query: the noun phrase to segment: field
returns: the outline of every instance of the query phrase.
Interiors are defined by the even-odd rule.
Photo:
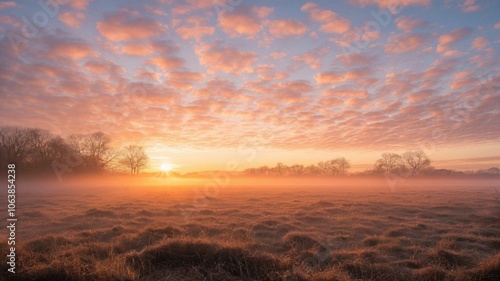
[[[414,180],[401,183],[391,190],[383,180],[285,179],[234,180],[222,188],[211,187],[203,191],[204,183],[210,183],[210,179],[199,179],[190,183],[162,178],[143,182],[118,181],[81,183],[68,181],[58,184],[19,182],[17,203],[18,221],[16,241],[17,258],[16,275],[8,274],[6,261],[7,243],[6,231],[2,231],[0,277],[6,280],[314,280],[500,280],[500,203],[493,195],[498,182],[486,181]],[[2,221],[8,218],[2,210]]]

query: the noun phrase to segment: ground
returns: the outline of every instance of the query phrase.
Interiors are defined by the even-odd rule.
[[[223,183],[203,178],[185,185],[165,177],[142,183],[123,181],[77,183],[69,181],[55,184],[30,182],[18,183],[17,206],[18,219],[16,238],[17,263],[15,276],[7,272],[6,255],[2,254],[0,278],[7,280],[315,280],[500,280],[500,203],[493,195],[498,182],[487,181],[411,180],[390,186],[384,180],[290,179],[238,179]],[[7,235],[2,231],[1,253],[7,253]]]

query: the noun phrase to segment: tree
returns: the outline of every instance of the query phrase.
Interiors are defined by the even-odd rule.
[[[333,160],[334,170],[336,171],[336,175],[339,176],[344,176],[348,174],[348,170],[349,170],[351,166],[349,162],[346,158],[342,157],[341,158],[337,158]]]
[[[380,173],[393,173],[403,165],[402,158],[399,154],[393,153],[383,153],[381,157],[383,158],[377,160],[374,166],[375,166],[375,170]]]
[[[95,132],[95,133],[84,135],[79,134],[75,135],[72,135],[67,139],[72,149],[77,152],[83,161],[85,169],[96,172],[104,170],[118,155],[118,152],[112,149],[110,145],[111,139],[102,132]]]
[[[419,151],[410,151],[406,152],[402,155],[402,159],[404,164],[409,170],[412,176],[417,175],[421,169],[429,167],[431,163],[431,161],[428,157],[422,150],[417,150]]]
[[[21,165],[26,164],[30,153],[31,147],[32,142],[29,136],[30,132],[35,129],[16,126],[2,126],[0,129],[0,148],[1,166],[5,166],[10,163]]]
[[[130,145],[124,148],[124,150],[121,155],[120,163],[125,166],[129,170],[131,174],[139,174],[141,170],[147,166],[149,159],[144,150],[142,146]]]

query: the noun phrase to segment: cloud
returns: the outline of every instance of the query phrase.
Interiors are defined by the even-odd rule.
[[[421,19],[404,16],[399,16],[395,21],[397,28],[403,31],[408,33],[413,31],[414,29],[428,27],[429,23]]]
[[[277,20],[269,21],[266,23],[268,26],[270,34],[277,38],[282,38],[292,36],[299,36],[305,34],[307,31],[307,26],[301,22],[296,20],[290,19],[285,20]]]
[[[287,53],[285,52],[273,52],[268,56],[271,58],[275,60],[278,60],[283,58],[286,57]]]
[[[450,50],[451,46],[455,43],[459,41],[467,36],[472,33],[472,29],[468,28],[459,28],[461,29],[456,29],[448,33],[444,34],[439,37],[439,43],[436,49],[437,53],[443,53]]]
[[[153,49],[151,46],[142,44],[130,44],[121,47],[121,50],[124,54],[134,56],[144,56],[149,55],[153,53]]]
[[[301,62],[306,64],[310,66],[311,69],[315,70],[320,68],[322,64],[323,58],[326,55],[330,52],[329,48],[325,47],[324,48],[320,48],[314,49],[303,54],[296,56],[293,57],[293,61],[296,62]]]
[[[337,83],[344,82],[346,79],[344,74],[337,71],[327,71],[320,73],[316,74],[314,78],[317,84],[322,85],[334,84]]]
[[[13,1],[9,1],[5,2],[0,2],[0,10],[8,8],[12,8],[17,6],[17,3]]]
[[[59,15],[59,19],[67,25],[73,28],[80,28],[81,21],[82,22],[85,18],[85,14],[84,14],[80,12],[64,12],[66,13],[62,13]]]
[[[178,68],[184,66],[185,62],[185,60],[181,58],[174,56],[158,56],[160,57],[155,57],[148,60],[147,63],[151,64],[158,67],[164,71]]]
[[[427,36],[423,34],[400,34],[398,35],[393,35],[388,38],[388,44],[384,45],[384,50],[388,53],[402,54],[414,51],[418,49],[422,49],[426,44],[428,40]]]
[[[221,71],[232,74],[253,73],[253,64],[257,61],[258,57],[256,53],[243,51],[231,46],[223,46],[221,41],[216,41],[216,42],[198,47],[195,48],[195,52],[198,56],[201,64],[208,68],[208,72],[214,72]]]
[[[176,33],[184,40],[187,40],[191,38],[195,39],[196,41],[200,41],[203,37],[214,34],[215,28],[207,25],[207,19],[200,17],[191,17],[186,19],[184,25],[181,26],[175,29]]]
[[[75,9],[82,10],[86,9],[89,3],[89,1],[87,0],[66,0],[69,5]]]
[[[260,6],[251,7],[245,6],[239,6],[231,11],[227,11],[221,14],[218,19],[219,26],[222,28],[225,33],[232,37],[246,36],[249,38],[254,38],[262,29],[263,23],[263,19],[267,18],[274,10],[273,8]]]
[[[412,5],[429,7],[431,3],[431,0],[348,0],[352,4],[357,5],[363,8],[370,5],[377,5],[381,9],[386,9],[390,11],[390,12],[394,14],[398,13],[401,9]]]
[[[474,39],[471,45],[471,47],[478,50],[482,50],[483,49],[488,45],[489,41],[484,37],[478,37]]]
[[[105,15],[104,20],[97,22],[97,29],[101,34],[103,36],[109,40],[119,42],[147,39],[153,37],[163,34],[166,28],[161,24],[154,20],[137,14],[127,10],[122,9],[120,11]]]
[[[462,4],[460,6],[463,12],[469,13],[472,12],[479,10],[480,6],[475,4],[475,0],[467,0]]]
[[[98,53],[85,41],[83,39],[67,37],[51,35],[38,39],[37,46],[40,50],[39,56],[46,56],[51,58],[70,59],[77,60],[82,59],[88,57],[97,56]]]
[[[453,81],[450,85],[451,89],[455,90],[468,87],[477,85],[477,84],[481,82],[476,78],[475,77],[475,72],[471,71],[464,71],[456,73],[453,77]]]
[[[317,22],[322,23],[320,31],[324,33],[334,33],[341,34],[347,32],[351,27],[350,21],[338,15],[332,11],[320,8],[316,3],[309,2],[301,7],[301,10],[308,13],[311,20]]]
[[[172,71],[168,73],[167,74],[167,84],[172,87],[173,87],[179,90],[188,90],[192,89],[194,84],[199,82],[204,78],[204,74],[197,72],[186,71],[182,70],[184,71]]]
[[[344,66],[348,67],[357,66],[363,66],[370,65],[376,61],[376,57],[362,53],[348,53],[350,54],[346,54],[338,55],[337,54],[336,59],[341,61],[342,62]]]

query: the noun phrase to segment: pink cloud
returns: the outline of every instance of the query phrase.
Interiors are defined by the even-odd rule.
[[[299,36],[305,34],[307,31],[307,26],[301,22],[296,20],[290,19],[285,20],[278,20],[268,21],[267,24],[269,28],[269,32],[276,38],[282,38],[292,36]]]
[[[59,19],[67,25],[73,28],[80,28],[81,21],[82,22],[85,18],[85,14],[84,14],[80,12],[64,12],[66,13],[62,13],[59,15]]]
[[[489,41],[484,37],[478,37],[474,39],[471,45],[471,47],[478,50],[482,50],[483,49],[488,45]]]
[[[109,40],[117,42],[129,41],[146,39],[161,35],[165,31],[166,27],[154,20],[123,9],[122,10],[106,15],[102,21],[97,22],[97,29],[101,34],[103,36]]]
[[[357,5],[363,8],[370,5],[377,5],[381,9],[385,9],[389,10],[392,14],[398,13],[402,8],[413,5],[418,6],[424,6],[429,7],[431,3],[431,0],[349,0],[350,3]]]
[[[173,87],[179,90],[188,90],[192,89],[194,84],[199,82],[204,78],[203,74],[198,72],[184,71],[172,71],[167,74],[167,84],[172,87]]]
[[[470,28],[462,28],[460,29],[456,29],[448,33],[444,34],[439,37],[439,44],[435,50],[439,53],[443,53],[450,50],[451,46],[455,43],[459,41],[467,36],[473,32]]]
[[[410,52],[418,49],[422,49],[426,45],[427,41],[427,36],[423,34],[400,34],[398,35],[393,35],[388,38],[388,44],[384,46],[384,50],[388,53],[402,54]]]
[[[318,48],[320,49],[315,49],[307,52],[303,54],[296,56],[293,57],[293,61],[305,63],[310,66],[310,68],[314,70],[320,68],[323,60],[323,57],[329,53],[330,52],[329,48]]]
[[[148,63],[158,67],[164,71],[173,69],[178,68],[183,66],[185,62],[184,59],[178,57],[172,56],[160,56],[158,57],[152,58],[148,60]]]
[[[153,52],[152,48],[148,45],[136,44],[129,44],[131,45],[126,45],[121,47],[121,51],[125,54],[127,55],[138,56],[145,56],[153,53]]]
[[[336,33],[341,34],[347,32],[351,27],[350,21],[338,15],[332,11],[320,8],[316,3],[309,2],[301,7],[301,10],[308,13],[311,20],[321,23],[320,31],[326,33]]]
[[[399,16],[395,21],[397,28],[408,33],[413,31],[413,30],[417,28],[421,28],[429,26],[429,24],[425,21],[421,19],[404,16]]]
[[[91,56],[96,56],[97,54],[88,43],[78,39],[66,38],[58,38],[48,37],[42,39],[42,44],[46,49],[46,55],[53,58],[68,58],[76,60]]]
[[[333,84],[346,81],[345,76],[345,75],[336,71],[326,71],[328,72],[324,72],[316,74],[314,78],[317,84],[322,85]]]
[[[195,39],[196,41],[200,41],[203,37],[214,34],[215,28],[206,24],[207,20],[201,17],[191,17],[185,20],[185,24],[175,29],[177,33],[183,40],[187,40],[191,38]]]
[[[453,77],[453,81],[450,85],[451,89],[455,90],[472,86],[477,85],[481,82],[479,80],[475,78],[475,72],[471,71],[463,71],[456,73]]]
[[[89,3],[89,1],[87,0],[66,0],[69,5],[75,9],[83,10],[86,9]]]
[[[475,0],[467,0],[462,4],[460,6],[462,10],[462,11],[467,13],[472,12],[479,10],[480,6],[475,4]]]
[[[242,36],[246,36],[249,38],[254,38],[262,29],[263,23],[263,19],[267,18],[273,11],[273,8],[265,7],[255,7],[239,6],[233,10],[225,12],[220,15],[218,21],[219,25],[223,30],[226,33],[230,36],[235,37]]]
[[[274,52],[270,54],[269,57],[275,60],[278,60],[283,58],[287,56],[286,52]]]
[[[0,2],[0,10],[8,8],[16,7],[17,5],[17,3],[13,1],[9,1],[5,2]]]
[[[348,54],[344,54],[335,56],[337,57],[335,58],[341,61],[342,61],[343,65],[348,67],[357,66],[363,66],[370,65],[375,62],[375,57],[362,53],[350,53]]]
[[[243,51],[231,46],[223,46],[219,40],[213,43],[204,45],[195,49],[195,53],[198,55],[200,63],[201,64],[208,68],[209,72],[223,71],[224,72],[234,74],[239,74],[247,72],[252,74],[253,70],[253,64],[257,61],[258,57],[256,53]]]

